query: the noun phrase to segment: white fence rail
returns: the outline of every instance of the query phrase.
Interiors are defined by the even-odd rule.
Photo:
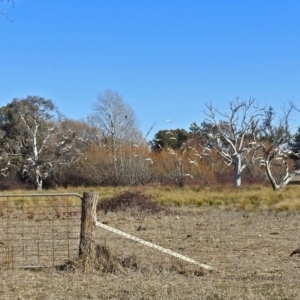
[[[139,243],[155,249],[159,251],[170,255],[185,261],[199,266],[203,268],[209,270],[210,270],[214,269],[210,266],[206,264],[200,263],[190,258],[172,251],[170,250],[144,240],[114,228],[106,225],[95,220],[95,225],[104,229],[120,235],[126,238],[130,239]]]

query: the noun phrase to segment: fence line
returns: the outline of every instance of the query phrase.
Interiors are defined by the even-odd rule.
[[[80,203],[72,201],[67,197],[76,197],[83,198],[79,194],[73,193],[52,193],[48,194],[38,193],[36,194],[1,194],[0,198],[7,198],[3,201],[0,201],[0,266],[5,267],[32,268],[57,266],[62,264],[78,255],[78,249],[80,229]],[[32,200],[20,199],[28,197],[39,197],[39,199]]]
[[[97,221],[96,209],[98,201],[98,193],[92,192],[84,192],[82,196],[75,193],[23,194],[16,194],[0,195],[0,198],[23,197],[64,197],[73,196],[81,198],[81,206],[77,205],[69,205],[67,197],[67,203],[51,203],[51,200],[47,200],[52,205],[36,206],[24,206],[23,202],[20,204],[18,199],[16,205],[9,207],[8,203],[16,201],[10,201],[0,202],[2,209],[5,202],[6,206],[6,212],[2,210],[0,217],[0,259],[0,265],[24,267],[53,266],[64,263],[66,259],[70,260],[71,254],[78,256],[83,260],[83,270],[93,266],[94,258],[91,256],[95,254],[95,228],[99,227],[112,232],[159,251],[209,270],[214,269],[206,264],[198,262],[190,258],[139,238],[104,224]],[[74,219],[74,211],[69,208],[81,208],[81,223]],[[55,219],[49,219],[49,214],[45,214],[44,208],[54,210]],[[51,221],[51,226],[45,226],[46,221]],[[67,211],[60,212],[60,208],[67,208]],[[35,212],[39,208],[43,208],[42,212]],[[74,225],[78,225],[78,230],[74,230]],[[35,215],[40,215],[38,219],[34,219]],[[75,212],[75,216],[80,213],[80,210]],[[38,199],[37,202],[47,201]],[[31,212],[31,207],[36,210]],[[43,221],[39,227],[39,221]],[[24,208],[29,210],[24,212]],[[42,215],[45,219],[40,219]],[[35,221],[34,225],[31,224]]]
[[[210,266],[202,263],[200,263],[190,258],[175,252],[152,243],[139,238],[119,230],[112,227],[106,225],[95,220],[95,225],[102,228],[120,235],[124,237],[132,240],[147,246],[155,249],[159,251],[170,255],[180,259],[199,266],[203,268],[209,270],[214,269]]]
[[[71,196],[80,197],[78,198],[82,199],[82,196],[80,194],[76,193],[34,193],[32,194],[2,194],[1,193],[0,198],[4,198],[21,197],[35,197],[52,196]]]

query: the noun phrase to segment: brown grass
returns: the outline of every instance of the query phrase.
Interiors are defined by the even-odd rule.
[[[196,204],[192,205],[169,206],[170,211],[162,211],[145,214],[135,214],[133,210],[98,211],[98,220],[116,228],[189,257],[197,261],[214,266],[213,272],[204,271],[197,267],[101,229],[97,229],[97,238],[98,250],[102,258],[106,256],[106,269],[96,269],[86,274],[82,273],[79,266],[34,270],[2,269],[0,275],[0,299],[215,299],[299,299],[300,291],[299,279],[300,273],[300,255],[288,256],[299,246],[300,213],[297,209],[299,204],[297,197],[299,189],[294,187],[286,189],[279,193],[269,193],[265,188],[229,190],[223,191],[205,189],[197,191],[185,191],[196,197],[195,193],[211,202],[217,195],[219,205],[204,204],[200,206]],[[174,201],[179,201],[185,192],[179,189],[166,191],[167,187],[156,190],[157,195],[153,197],[158,203],[158,195],[166,197],[172,195]],[[116,200],[119,191],[109,194]],[[142,190],[144,194],[150,193],[153,189]],[[107,194],[102,193],[102,198],[108,198]],[[261,198],[261,204],[256,204]]]

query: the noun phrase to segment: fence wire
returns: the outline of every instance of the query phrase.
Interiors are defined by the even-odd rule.
[[[54,267],[65,263],[78,255],[80,230],[81,203],[76,194],[52,194],[50,195],[40,194],[0,195],[0,267],[17,268]]]

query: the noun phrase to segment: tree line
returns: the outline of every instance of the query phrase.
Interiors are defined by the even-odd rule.
[[[231,183],[238,187],[244,182],[251,183],[269,183],[275,191],[287,185],[292,178],[300,173],[300,128],[296,133],[292,133],[289,126],[292,112],[298,113],[298,108],[290,102],[278,117],[272,107],[261,106],[252,98],[247,101],[237,99],[229,103],[228,112],[219,111],[211,102],[206,104],[205,113],[206,117],[200,124],[193,122],[188,130],[183,129],[159,130],[151,141],[147,141],[140,131],[134,110],[126,103],[117,91],[107,90],[100,94],[93,107],[92,113],[84,120],[73,120],[62,115],[52,101],[38,96],[29,96],[23,99],[14,99],[0,110],[0,185],[1,189],[18,188],[53,188],[57,186],[84,186],[103,185],[124,186],[158,184],[171,184],[180,187],[190,184],[199,186],[218,183]]]

